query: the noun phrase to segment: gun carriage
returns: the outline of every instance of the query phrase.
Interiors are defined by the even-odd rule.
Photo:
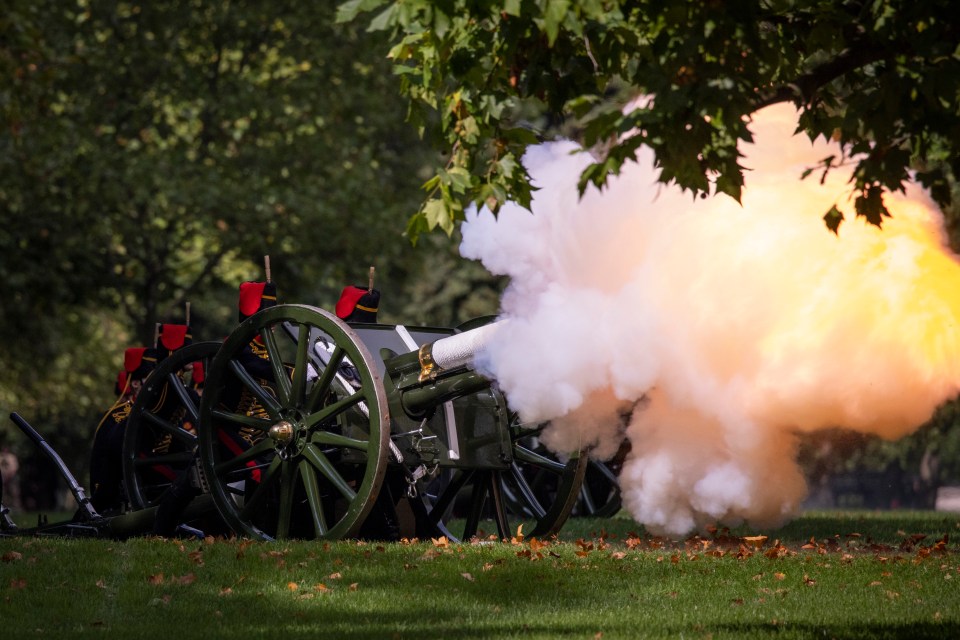
[[[198,342],[173,352],[148,376],[129,416],[123,446],[124,484],[131,511],[109,519],[98,515],[65,465],[59,465],[81,508],[69,524],[18,530],[6,514],[0,520],[0,532],[94,534],[123,537],[148,532],[158,512],[174,508],[182,521],[213,511],[235,534],[259,539],[375,537],[386,535],[377,523],[388,523],[390,535],[467,539],[488,533],[507,538],[522,521],[525,535],[546,536],[559,531],[579,498],[587,462],[581,451],[559,459],[537,445],[542,425],[520,424],[496,385],[472,369],[473,356],[500,326],[482,319],[457,328],[416,327],[373,323],[348,323],[324,309],[305,305],[277,305],[261,310],[243,321],[223,342]],[[43,439],[16,413],[11,418],[37,443]],[[202,370],[206,378],[201,393],[193,377]]]

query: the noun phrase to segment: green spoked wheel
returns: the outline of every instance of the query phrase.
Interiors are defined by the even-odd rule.
[[[386,394],[373,358],[354,332],[336,316],[319,308],[302,305],[278,305],[261,311],[246,320],[228,337],[211,364],[200,409],[200,456],[205,475],[219,512],[236,533],[259,539],[318,538],[335,539],[354,535],[372,507],[385,475],[389,422]]]
[[[615,466],[600,461],[590,460],[580,494],[580,498],[574,510],[573,515],[585,517],[608,518],[614,516],[622,508],[622,502],[618,478],[619,465]]]
[[[563,461],[540,445],[538,437],[545,426],[528,427],[514,423],[511,427],[512,459],[507,469],[478,469],[464,468],[446,469],[431,481],[422,484],[416,504],[418,519],[427,523],[424,533],[431,535],[444,535],[453,540],[468,540],[475,537],[483,538],[495,534],[499,539],[512,538],[522,523],[523,536],[543,538],[556,534],[567,520],[578,499],[587,463],[586,454],[576,452]]]
[[[145,381],[132,408],[125,428],[123,448],[123,469],[126,492],[132,508],[141,509],[156,506],[161,497],[180,475],[194,468],[198,440],[196,428],[199,422],[200,393],[193,375],[198,363],[205,371],[220,347],[220,342],[201,342],[179,349],[163,360]]]

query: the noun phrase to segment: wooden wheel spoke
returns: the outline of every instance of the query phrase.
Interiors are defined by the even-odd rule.
[[[338,447],[361,451],[366,451],[370,445],[369,440],[361,440],[322,430],[314,433],[312,437],[312,442],[317,445]]]
[[[196,445],[197,439],[196,435],[149,412],[145,411],[140,414],[143,419],[164,433],[170,435],[186,447],[191,449]]]
[[[356,498],[356,492],[341,475],[326,455],[315,446],[309,445],[303,451],[304,458],[314,467],[347,499],[351,501]]]
[[[195,455],[192,451],[183,451],[183,452],[155,455],[147,457],[138,457],[133,460],[133,464],[137,467],[143,467],[155,465],[184,465],[193,462]]]
[[[341,347],[335,346],[330,358],[320,374],[320,377],[315,381],[305,404],[306,410],[312,411],[318,406],[320,402],[329,390],[330,386],[339,367],[345,357],[346,353]]]
[[[546,516],[546,511],[540,503],[519,466],[515,462],[511,464],[510,474],[514,487],[519,491],[519,496],[523,501],[531,510],[538,521]]]
[[[489,485],[487,481],[490,477],[490,472],[478,472],[474,474],[476,478],[473,484],[471,494],[470,508],[467,517],[463,535],[463,539],[467,540],[476,535],[479,528],[479,523],[481,519],[486,500],[486,495]]]
[[[314,428],[320,423],[333,417],[337,416],[366,399],[366,392],[361,390],[324,407],[318,411],[309,415],[304,422],[308,428]]]
[[[283,460],[281,464],[279,506],[276,538],[280,539],[288,538],[290,534],[290,525],[293,512],[294,490],[294,485],[297,472],[297,468],[292,464],[290,460]]]
[[[307,460],[301,460],[299,464],[299,470],[305,491],[308,504],[310,508],[310,514],[316,537],[321,537],[327,532],[328,528],[324,513],[319,484],[316,477],[314,469]]]
[[[298,331],[297,349],[294,364],[290,402],[291,406],[300,406],[304,398],[306,386],[306,377],[308,366],[308,353],[310,342],[309,338],[310,334],[309,326],[300,323]]]
[[[489,488],[490,496],[493,502],[494,516],[498,530],[499,537],[502,539],[509,538],[511,533],[501,486],[501,480],[498,473],[489,473]]]
[[[253,416],[248,416],[243,414],[219,410],[212,410],[212,417],[223,420],[231,423],[254,428],[265,433],[269,430],[273,423],[265,419]]]
[[[549,458],[533,451],[521,445],[515,443],[513,449],[515,459],[526,464],[531,464],[557,474],[562,474],[565,470],[567,466],[563,463]]]
[[[273,441],[265,439],[234,457],[217,464],[214,468],[218,477],[222,476],[246,466],[248,462],[265,453],[274,451]]]
[[[259,334],[267,352],[268,358],[281,403],[287,406],[291,406],[291,392],[290,381],[285,370],[281,353],[276,341],[276,337],[273,331],[273,325],[269,325],[262,328]]]
[[[474,470],[458,470],[449,483],[442,487],[441,492],[437,498],[433,501],[432,508],[430,512],[430,519],[434,525],[439,523],[450,508],[458,494],[474,474]]]
[[[182,380],[174,373],[168,374],[168,383],[174,391],[179,399],[181,405],[186,411],[191,422],[195,424],[199,421],[199,414],[198,407],[194,398],[190,396],[187,389],[183,384]]]
[[[240,510],[238,515],[242,518],[249,519],[255,514],[263,501],[270,491],[270,486],[277,480],[280,467],[281,459],[277,457],[272,460],[270,464],[263,472],[259,483],[251,495],[244,502],[243,506]]]
[[[231,360],[228,365],[230,370],[253,395],[259,400],[261,404],[270,414],[274,419],[278,419],[281,407],[277,400],[260,385],[246,370],[237,360]]]

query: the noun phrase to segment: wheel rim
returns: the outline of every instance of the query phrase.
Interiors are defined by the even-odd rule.
[[[426,523],[425,532],[430,535],[444,535],[453,540],[464,540],[496,533],[500,539],[509,538],[517,533],[517,526],[524,525],[523,536],[543,538],[556,534],[566,521],[578,499],[587,461],[584,452],[576,452],[563,462],[541,445],[538,437],[545,425],[527,428],[514,424],[511,429],[513,459],[508,470],[448,469],[432,480],[422,483],[416,507]]]
[[[210,366],[200,409],[200,458],[212,494],[222,516],[237,533],[260,539],[295,538],[339,538],[354,535],[373,505],[386,468],[385,452],[389,435],[389,418],[384,388],[372,356],[351,329],[328,311],[303,305],[279,305],[260,312],[243,322],[227,339]]]
[[[220,342],[202,342],[186,346],[176,351],[162,361],[146,380],[131,410],[124,433],[123,466],[125,488],[132,507],[138,509],[156,506],[160,498],[178,476],[194,465],[197,445],[196,426],[199,422],[200,397],[192,385],[192,365],[200,361],[206,370],[220,346]]]
[[[574,510],[575,515],[587,517],[608,518],[616,514],[622,508],[622,503],[618,478],[613,469],[603,462],[590,460],[580,492],[580,498]]]

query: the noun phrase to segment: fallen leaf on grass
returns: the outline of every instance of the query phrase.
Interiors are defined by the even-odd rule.
[[[287,589],[291,591],[296,591],[299,589],[299,585],[295,582],[288,582],[287,585]]]
[[[148,583],[155,585],[159,585],[163,583],[164,579],[164,575],[160,572],[159,574],[151,575],[147,578]]]
[[[775,579],[779,581],[785,580],[786,576],[783,572],[778,572],[774,574]]]
[[[328,578],[329,579],[333,580],[337,580],[342,578],[342,574],[340,572],[336,572],[329,575]]]
[[[324,593],[330,591],[329,587],[322,583],[318,583],[313,586],[313,592]]]
[[[357,591],[358,587],[358,583],[351,583],[348,588],[350,592]]]
[[[232,588],[228,587],[225,587],[220,590],[219,594],[220,596],[224,596],[231,595],[233,592]]]
[[[475,578],[468,572],[463,572],[465,573],[461,573],[461,576],[467,580],[471,582],[475,582]]]
[[[196,581],[196,577],[194,573],[189,573],[182,576],[171,578],[171,582],[182,585],[190,585]]]
[[[106,584],[104,580],[102,579],[98,579],[95,584],[98,588],[102,589],[106,589]]]
[[[22,554],[17,551],[10,551],[3,554],[2,559],[3,562],[7,563],[22,560]]]
[[[9,582],[9,587],[14,590],[23,589],[26,587],[26,580],[21,578],[11,578]]]
[[[768,538],[769,537],[762,535],[757,536],[745,536],[741,539],[752,547],[757,548],[761,548]]]
[[[433,545],[438,548],[447,548],[449,545],[449,541],[446,536],[442,536],[438,538],[433,538],[432,541]]]

